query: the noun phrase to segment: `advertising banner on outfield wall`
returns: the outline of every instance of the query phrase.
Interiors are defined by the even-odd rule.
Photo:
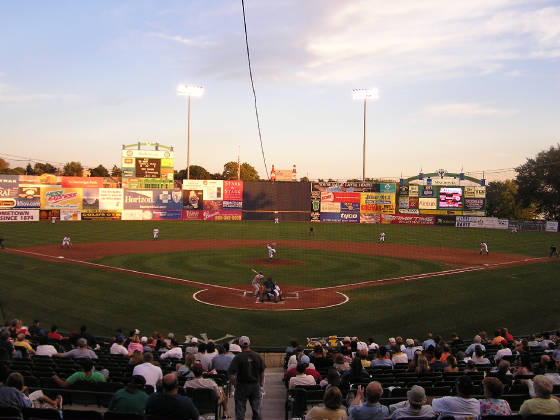
[[[409,194],[409,187],[408,185],[404,185],[399,187],[399,195],[402,196],[408,196]]]
[[[456,216],[459,215],[463,215],[463,211],[461,210],[448,210],[450,209],[444,210],[435,210],[432,209],[428,210],[420,210],[420,214],[439,215],[452,215]]]
[[[320,215],[320,221],[323,222],[331,222],[340,223],[341,221],[341,215],[340,213],[328,212],[321,212]]]
[[[351,192],[321,192],[321,202],[345,202],[360,203],[361,193]]]
[[[132,190],[128,189],[124,191],[124,209],[129,210],[137,209],[174,210],[181,210],[183,207],[183,199],[181,190]]]
[[[341,212],[347,212],[358,213],[362,210],[360,210],[360,205],[359,203],[351,202],[343,202],[341,203],[340,204],[340,208]]]
[[[325,202],[321,201],[321,210],[320,208],[321,213],[340,213],[341,209],[341,203],[335,202]]]
[[[82,203],[82,188],[63,188],[56,186],[41,186],[41,209],[75,209],[77,210],[81,209]]]
[[[463,193],[461,187],[440,187],[439,191],[439,195],[438,208],[443,209],[451,208],[454,209],[462,209],[463,205],[462,200]]]
[[[58,219],[60,218],[60,210],[45,210],[41,209],[39,215],[40,220],[43,221],[49,221],[49,223],[52,219],[52,217],[54,217]]]
[[[213,211],[203,210],[202,213],[202,220],[209,221],[242,221],[242,211],[226,210]]]
[[[419,209],[422,210],[433,210],[437,209],[437,199],[435,198],[425,198],[421,197],[420,199],[419,197]]]
[[[486,187],[482,186],[465,186],[464,188],[464,192],[465,198],[485,198],[486,196]]]
[[[203,210],[204,194],[202,190],[197,190],[183,189],[183,210]]]
[[[372,191],[372,183],[368,182],[336,182],[317,182],[312,184],[312,190],[315,191],[328,192],[326,191],[335,192],[365,192]]]
[[[495,229],[500,229],[505,230],[509,228],[509,221],[506,219],[500,219],[493,217],[487,217],[465,216],[458,216],[456,220],[456,227],[480,228]]]
[[[24,199],[26,198],[0,198],[0,209],[40,209],[40,198]]]
[[[558,230],[558,222],[554,221],[547,221],[545,227],[545,231],[548,232],[557,232]]]
[[[434,197],[435,195],[434,189],[432,186],[428,185],[422,187],[421,197]]]
[[[435,224],[438,225],[451,226],[455,226],[456,222],[456,217],[454,216],[436,216],[435,219]]]
[[[204,200],[223,200],[223,180],[189,180],[185,179],[183,181],[182,190],[203,190]]]
[[[419,185],[409,185],[409,196],[412,197],[418,197],[419,195]]]
[[[123,210],[123,189],[117,188],[103,188],[99,190],[99,210]]]
[[[0,175],[0,199],[12,198],[16,198],[18,195],[18,175]]]
[[[152,220],[182,220],[182,210],[152,210]]]
[[[383,214],[385,215],[381,215],[381,223],[386,224],[395,224],[418,225],[435,225],[435,216],[425,216],[403,215],[387,215]]]
[[[360,223],[374,224],[378,224],[381,223],[381,214],[363,213],[364,212],[360,213]]]
[[[40,210],[27,210],[23,209],[15,210],[6,210],[0,209],[0,222],[17,222],[40,221]]]
[[[372,183],[372,188],[371,192],[378,192],[391,194],[395,194],[396,192],[396,184],[394,183],[374,183],[373,185]]]
[[[126,209],[122,211],[121,218],[123,220],[152,220],[152,210],[131,209]]]
[[[185,220],[191,220],[189,221],[198,220],[203,220],[202,210],[195,210],[189,209],[191,210],[183,210],[182,213],[182,219]]]
[[[372,213],[377,214],[381,213],[386,214],[395,214],[395,209],[396,195],[387,193],[362,193],[361,198],[360,205],[361,213]]]
[[[318,212],[311,212],[310,217],[310,221],[313,222],[320,222],[320,213]]]
[[[47,185],[55,186],[56,185],[60,185],[62,181],[62,177],[51,174],[45,173],[39,176],[31,175],[18,175],[18,182],[20,187],[28,185],[38,186]]]
[[[408,209],[409,207],[409,196],[401,196],[403,195],[399,196],[398,205],[399,209]]]
[[[340,221],[343,223],[359,223],[360,221],[360,214],[358,210],[358,212],[352,211],[342,211],[340,214]]]
[[[419,209],[399,209],[399,213],[402,214],[416,214],[416,215],[420,214],[420,213]]]
[[[69,188],[102,188],[104,179],[103,177],[76,177],[64,176],[61,181],[62,187]]]
[[[464,202],[465,208],[465,210],[480,210],[484,209],[485,205],[485,199],[476,198],[465,198]]]
[[[82,188],[82,209],[93,210],[99,210],[99,188]]]
[[[81,219],[84,220],[121,220],[121,211],[111,210],[81,210]]]
[[[223,183],[223,200],[233,201],[238,202],[243,202],[243,181],[231,180],[224,180]]]
[[[241,210],[242,208],[242,201],[223,200],[222,205],[223,209],[236,209]]]
[[[223,202],[220,200],[204,200],[203,205],[203,209],[209,211],[219,211],[223,210]]]
[[[82,220],[81,217],[81,211],[79,210],[61,210],[60,213],[60,220],[63,221],[78,221]]]

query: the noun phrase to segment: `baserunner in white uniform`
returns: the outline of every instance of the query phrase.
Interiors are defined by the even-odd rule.
[[[273,259],[276,252],[275,248],[269,244],[267,244],[268,254],[269,259]]]
[[[488,246],[485,242],[481,242],[480,247],[480,255],[483,255],[485,253],[487,255],[489,254],[488,247]]]

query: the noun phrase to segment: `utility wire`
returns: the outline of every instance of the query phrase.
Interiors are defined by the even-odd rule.
[[[249,73],[251,84],[254,100],[254,105],[257,124],[259,138],[262,155],[266,173],[267,180],[269,178],[268,170],[263,146],[262,139],[257,102],[256,94],[253,79],[249,48],[247,30],[246,17],[245,13],[244,0],[241,0],[242,5],[243,17],[244,28],[246,48],[248,63]]]

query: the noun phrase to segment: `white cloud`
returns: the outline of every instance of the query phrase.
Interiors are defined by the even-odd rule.
[[[424,108],[424,114],[434,117],[451,117],[455,118],[476,117],[496,117],[512,115],[517,111],[509,109],[500,109],[476,103],[451,103],[453,104],[434,105]]]
[[[179,35],[171,35],[163,33],[157,32],[159,33],[150,33],[149,36],[160,38],[166,40],[174,41],[188,46],[200,47],[213,45],[212,42],[200,40],[185,38]]]

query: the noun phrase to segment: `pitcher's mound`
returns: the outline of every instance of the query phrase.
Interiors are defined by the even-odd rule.
[[[268,267],[283,266],[304,265],[306,263],[302,261],[277,258],[270,259],[268,258],[264,258],[260,259],[243,260],[242,263],[249,265],[256,266],[264,266]]]

